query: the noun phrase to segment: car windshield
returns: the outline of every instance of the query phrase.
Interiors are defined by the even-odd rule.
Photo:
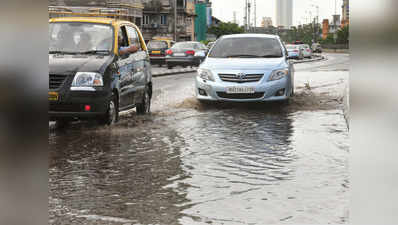
[[[100,53],[110,53],[113,48],[113,28],[109,25],[98,24],[90,23],[85,23],[68,22],[64,23],[50,23],[49,28],[49,53]]]
[[[197,43],[189,42],[178,42],[180,43],[176,43],[173,47],[173,48],[188,49],[194,49],[196,44]]]
[[[280,42],[276,39],[272,38],[250,37],[241,37],[237,38],[228,38],[222,39],[215,44],[210,52],[209,57],[217,58],[238,57],[252,58],[263,57],[279,58],[284,56],[283,55]]]
[[[157,49],[168,48],[167,43],[164,41],[150,41],[148,44],[148,48],[151,49]]]

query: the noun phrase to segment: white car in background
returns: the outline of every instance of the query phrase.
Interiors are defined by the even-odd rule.
[[[303,50],[303,54],[304,58],[311,58],[312,56],[312,51],[309,45],[308,44],[304,44],[302,45],[304,49]]]

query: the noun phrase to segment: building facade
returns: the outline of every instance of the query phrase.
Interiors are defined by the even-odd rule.
[[[176,22],[176,31],[177,41],[189,41],[195,39],[194,25],[195,11],[195,0],[144,0],[144,6],[142,22],[142,31],[145,39],[150,40],[156,37],[165,37],[169,38],[174,39],[174,23]],[[174,11],[175,7],[175,3],[177,3],[177,22],[175,19]]]
[[[293,22],[293,0],[276,0],[276,26],[278,27],[289,28],[292,26]]]
[[[271,27],[273,26],[273,22],[271,17],[263,17],[261,24],[261,28],[262,27],[266,28]]]
[[[92,0],[88,1],[76,0],[49,0],[49,17],[52,18],[56,17],[73,16],[88,16],[99,15],[108,17],[112,17],[122,19],[130,21],[138,25],[141,24],[141,20],[143,15],[143,8],[144,10],[143,0]]]
[[[342,11],[342,17],[341,26],[343,27],[347,25],[349,25],[350,17],[350,11],[349,4],[349,0],[343,0]]]

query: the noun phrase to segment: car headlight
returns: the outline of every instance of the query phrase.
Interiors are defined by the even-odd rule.
[[[206,80],[211,81],[215,81],[214,77],[211,71],[206,69],[198,69],[198,76],[203,79]]]
[[[72,87],[99,87],[103,86],[103,78],[101,74],[92,72],[77,72],[72,83]]]
[[[273,71],[269,79],[269,81],[272,81],[279,80],[288,75],[289,71],[288,69],[284,69],[280,70],[277,70]]]

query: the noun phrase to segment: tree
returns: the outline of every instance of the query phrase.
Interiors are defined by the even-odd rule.
[[[337,41],[336,39],[337,44],[348,44],[349,42],[349,26],[347,26],[349,25],[345,26],[337,31]]]
[[[244,29],[237,24],[228,22],[229,23],[224,23],[222,22],[216,26],[213,26],[208,29],[208,33],[210,33],[216,35],[217,37],[218,38],[224,35],[244,33]]]
[[[332,34],[328,34],[327,38],[321,41],[321,44],[335,44],[334,35]]]

